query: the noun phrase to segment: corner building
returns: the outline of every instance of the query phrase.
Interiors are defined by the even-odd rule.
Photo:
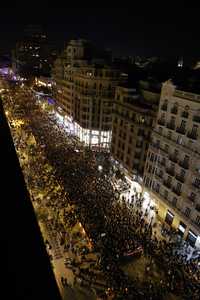
[[[155,128],[152,134],[152,140],[149,149],[144,173],[145,191],[146,196],[155,204],[158,210],[158,216],[167,223],[177,229],[184,238],[189,241],[192,246],[200,247],[200,153],[200,95],[178,89],[170,80],[163,84],[158,115]]]
[[[119,71],[112,66],[109,52],[96,50],[88,41],[82,40],[71,40],[65,50],[62,54],[56,61],[54,69],[54,76],[56,84],[56,88],[55,95],[58,113],[62,115],[63,121],[77,137],[91,147],[99,149],[109,149],[111,141],[112,117],[112,111],[115,92],[115,88],[122,79]]]

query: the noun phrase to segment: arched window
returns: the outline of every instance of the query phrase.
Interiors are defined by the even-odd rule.
[[[171,113],[173,114],[177,114],[178,112],[178,104],[176,101],[173,105],[173,107],[171,109]]]
[[[188,118],[189,114],[189,109],[190,109],[188,105],[186,105],[183,111],[181,116],[184,118]]]

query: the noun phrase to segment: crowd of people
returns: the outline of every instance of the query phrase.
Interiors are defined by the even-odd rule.
[[[142,195],[131,194],[131,201],[127,203],[126,199],[116,197],[116,192],[106,170],[99,170],[97,157],[94,152],[64,130],[58,123],[54,114],[48,114],[38,106],[33,97],[28,101],[18,101],[24,112],[26,130],[31,132],[35,138],[43,157],[43,164],[50,164],[53,168],[55,178],[63,188],[55,192],[55,196],[48,197],[52,187],[51,182],[47,176],[46,181],[38,180],[37,189],[42,185],[48,186],[45,197],[46,205],[57,211],[70,205],[74,205],[73,213],[75,220],[79,220],[83,225],[90,239],[93,249],[100,254],[99,266],[104,275],[105,281],[108,288],[102,297],[107,297],[108,291],[118,299],[164,299],[170,293],[181,296],[181,299],[199,299],[200,283],[200,271],[197,259],[189,262],[178,250],[176,239],[160,240],[156,235],[153,222],[148,222],[141,208]],[[164,270],[164,276],[158,281],[147,277],[145,281],[134,280],[129,278],[124,272],[121,267],[124,256],[128,251],[136,249],[141,246],[145,255],[149,260],[148,270],[155,264]],[[42,174],[43,170],[38,170],[38,165],[33,163],[29,168],[37,174]],[[64,222],[68,222],[68,214],[63,216]],[[32,181],[30,172],[29,180]],[[58,220],[56,226],[60,226]],[[87,269],[86,273],[91,271]]]

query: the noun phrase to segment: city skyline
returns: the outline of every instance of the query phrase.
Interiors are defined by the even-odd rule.
[[[133,9],[128,4],[122,7],[116,4],[112,7],[105,6],[102,2],[101,7],[95,7],[91,5],[71,5],[65,8],[63,3],[58,8],[44,2],[40,6],[37,1],[28,9],[22,1],[20,4],[14,2],[11,10],[5,3],[3,9],[4,13],[1,18],[0,22],[1,26],[0,33],[1,40],[5,41],[1,46],[2,49],[12,49],[16,41],[22,36],[24,27],[28,24],[41,24],[47,33],[51,42],[58,48],[63,48],[64,43],[71,38],[86,38],[112,49],[115,55],[119,55],[172,56],[198,56],[200,45],[198,38],[198,19],[195,11],[195,7],[189,8],[184,4],[181,6],[168,4],[164,9],[160,6],[156,5],[146,6],[143,8],[137,5]]]

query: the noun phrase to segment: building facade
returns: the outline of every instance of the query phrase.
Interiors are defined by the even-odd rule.
[[[109,58],[110,53],[97,51],[88,41],[82,40],[71,40],[62,55],[58,57],[55,63],[53,75],[56,83],[55,94],[56,104],[58,113],[62,115],[63,121],[77,137],[88,145],[92,147],[109,149],[111,141],[112,117],[112,108],[115,92],[115,88],[120,81],[120,74],[119,70],[113,68],[110,63]]]
[[[146,91],[145,99],[140,89],[131,88],[126,86],[118,86],[116,89],[115,100],[113,112],[112,142],[111,152],[114,158],[121,163],[123,167],[127,170],[129,175],[132,177],[138,176],[143,177],[144,167],[149,143],[152,130],[156,117],[156,112],[158,105],[159,94],[154,95],[153,97],[150,91],[150,97]]]
[[[200,247],[200,148],[200,95],[182,91],[177,89],[170,80],[163,84],[160,102],[158,115],[155,128],[152,134],[152,140],[148,152],[144,175],[145,193],[158,209],[158,216],[171,226],[175,227],[183,237],[187,239],[191,244]]]

